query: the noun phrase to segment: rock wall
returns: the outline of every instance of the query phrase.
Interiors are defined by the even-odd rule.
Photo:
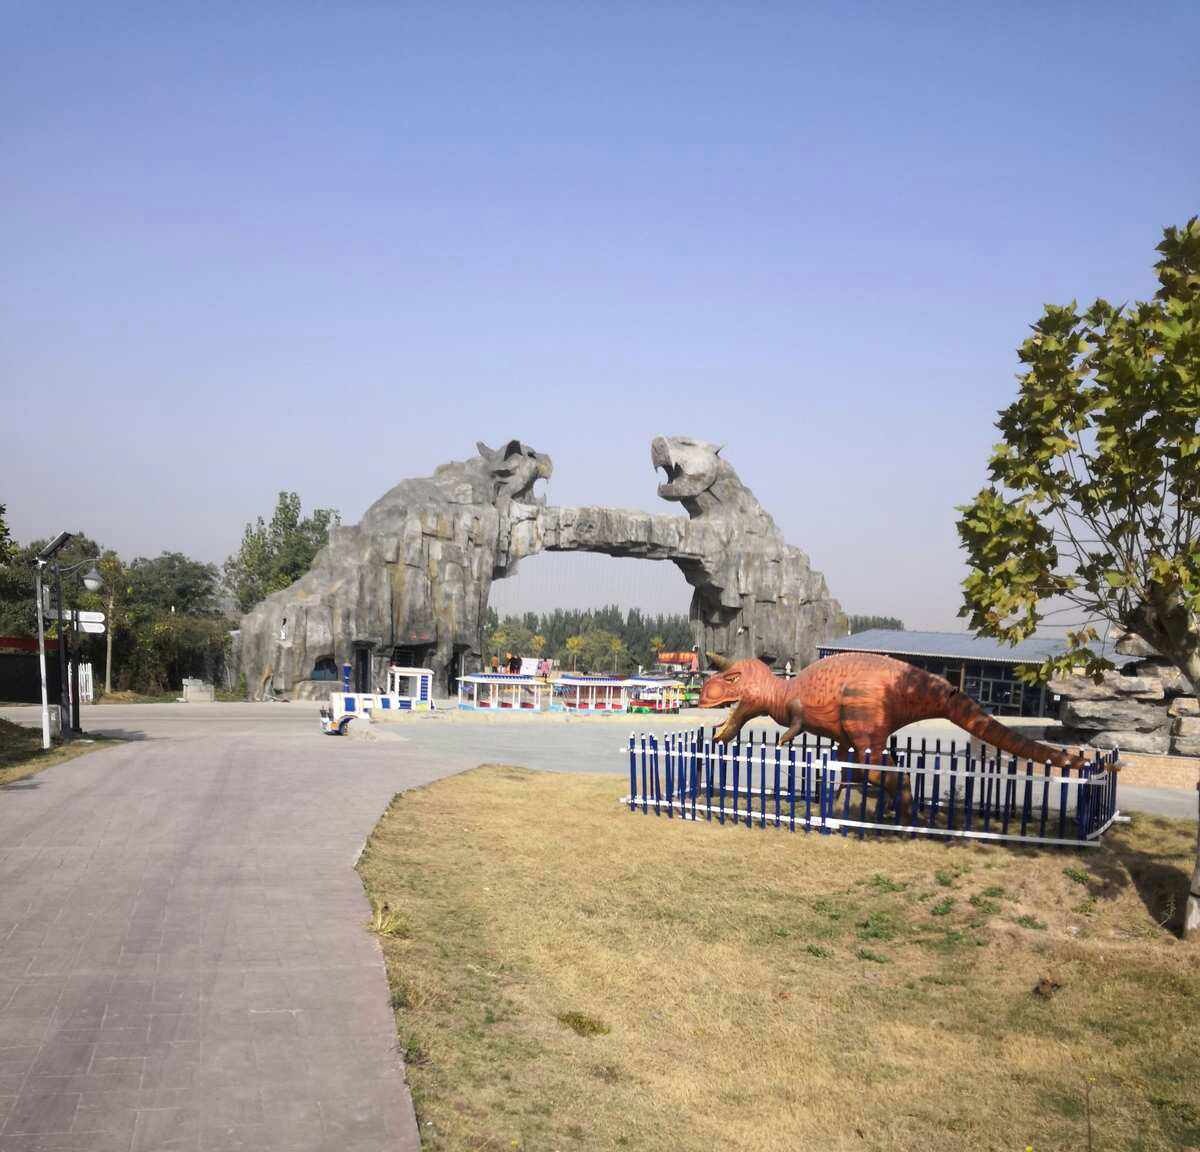
[[[713,445],[685,438],[658,438],[652,442],[652,463],[668,475],[658,494],[684,505],[688,518],[617,509],[545,507],[533,493],[534,483],[552,473],[550,458],[515,440],[495,452],[481,444],[478,457],[441,466],[431,478],[403,481],[368,509],[359,525],[336,528],[308,574],[290,587],[267,598],[243,618],[241,629],[242,666],[252,695],[266,682],[276,692],[305,697],[326,695],[331,682],[313,678],[318,662],[355,664],[357,652],[369,652],[371,682],[378,685],[395,648],[407,648],[435,671],[440,691],[457,671],[478,668],[491,581],[514,573],[521,558],[544,551],[590,551],[676,563],[694,589],[691,614],[697,644],[736,656],[755,655],[799,667],[815,658],[817,643],[844,630],[844,616],[805,554],[785,542],[772,520]]]
[[[1134,636],[1123,636],[1115,645],[1119,654],[1136,657],[1119,671],[1106,672],[1099,684],[1087,677],[1075,676],[1050,682],[1049,689],[1062,697],[1058,727],[1047,729],[1046,738],[1055,743],[1080,744],[1102,749],[1116,748],[1133,753],[1200,755],[1200,706],[1188,681],[1172,663],[1159,656]]]

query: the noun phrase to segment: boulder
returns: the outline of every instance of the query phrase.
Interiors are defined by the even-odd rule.
[[[1110,698],[1105,700],[1066,700],[1060,712],[1060,720],[1065,726],[1089,731],[1113,730],[1149,732],[1162,730],[1165,734],[1169,729],[1171,721],[1165,708],[1135,700]]]
[[[1200,700],[1193,696],[1183,696],[1173,699],[1168,707],[1168,715],[1173,717],[1194,716],[1200,715]]]
[[[1173,662],[1161,657],[1140,661],[1133,665],[1129,666],[1129,670],[1137,676],[1145,676],[1157,678],[1161,683],[1166,696],[1189,695],[1193,694],[1193,686]]]
[[[1118,635],[1114,646],[1117,653],[1124,655],[1143,657],[1158,656],[1157,651],[1141,637],[1131,632],[1123,632]]]
[[[1200,738],[1200,715],[1193,715],[1189,716],[1179,716],[1174,719],[1171,730],[1174,736],[1188,738]]]
[[[1090,731],[1060,726],[1046,729],[1045,736],[1047,742],[1071,747],[1082,746],[1103,750],[1118,748],[1123,751],[1151,754],[1167,754],[1171,745],[1171,737],[1166,730],[1150,732],[1110,730]]]
[[[1144,675],[1125,675],[1111,670],[1102,674],[1101,682],[1097,683],[1089,677],[1077,675],[1053,680],[1048,685],[1049,691],[1068,700],[1099,701],[1114,698],[1129,698],[1145,701],[1161,700],[1165,697],[1161,680],[1154,676]]]
[[[1175,736],[1171,742],[1171,751],[1177,755],[1193,757],[1200,757],[1200,736]]]

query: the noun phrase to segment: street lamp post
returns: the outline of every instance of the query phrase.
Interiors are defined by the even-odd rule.
[[[70,739],[69,731],[80,732],[80,707],[77,672],[69,686],[62,588],[62,575],[75,573],[91,560],[86,559],[63,569],[57,558],[60,551],[73,537],[72,533],[62,532],[37,554],[36,583],[39,647],[39,661],[41,674],[43,750],[50,748],[49,709],[46,675],[42,591],[42,570],[48,563],[53,567],[58,632],[60,735],[64,741]],[[102,579],[94,564],[82,578],[85,586],[92,593],[102,588]]]

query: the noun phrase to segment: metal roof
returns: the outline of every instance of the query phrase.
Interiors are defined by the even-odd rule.
[[[995,639],[967,633],[912,631],[884,629],[871,629],[856,634],[819,643],[817,648],[821,654],[844,652],[868,652],[882,654],[958,659],[1009,664],[1037,663],[1066,650],[1066,641],[1060,637],[1034,636],[1012,646]],[[1122,655],[1109,650],[1103,654],[1118,667],[1138,658]]]

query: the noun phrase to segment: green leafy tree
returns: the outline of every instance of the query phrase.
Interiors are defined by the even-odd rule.
[[[1018,353],[1023,366],[1017,400],[999,415],[1000,442],[990,460],[990,482],[961,513],[957,528],[970,565],[962,612],[976,631],[1015,642],[1031,634],[1049,609],[1073,613],[1067,653],[1037,669],[1044,676],[1076,667],[1096,676],[1112,664],[1093,649],[1101,622],[1137,634],[1200,687],[1200,219],[1194,217],[1182,228],[1167,228],[1158,250],[1158,290],[1153,300],[1118,306],[1101,299],[1081,313],[1076,306],[1048,306]],[[1200,928],[1200,843],[1185,920],[1188,933]]]
[[[219,610],[217,601],[219,573],[214,565],[194,560],[178,552],[165,552],[154,558],[137,558],[131,562],[124,574],[130,610],[139,615],[171,613],[190,615],[213,615]]]
[[[583,635],[573,635],[566,638],[564,644],[564,648],[571,661],[572,670],[577,670],[578,662],[578,658],[583,646]]]
[[[6,512],[6,505],[0,504],[0,565],[7,564],[14,552],[15,548],[7,525]]]
[[[308,516],[301,517],[301,502],[297,492],[279,492],[277,504],[269,524],[259,517],[255,524],[246,524],[240,549],[226,561],[224,568],[226,580],[241,611],[246,612],[270,593],[284,589],[309,570],[318,551],[327,544],[330,528],[341,523],[337,510],[325,508],[314,509]]]

